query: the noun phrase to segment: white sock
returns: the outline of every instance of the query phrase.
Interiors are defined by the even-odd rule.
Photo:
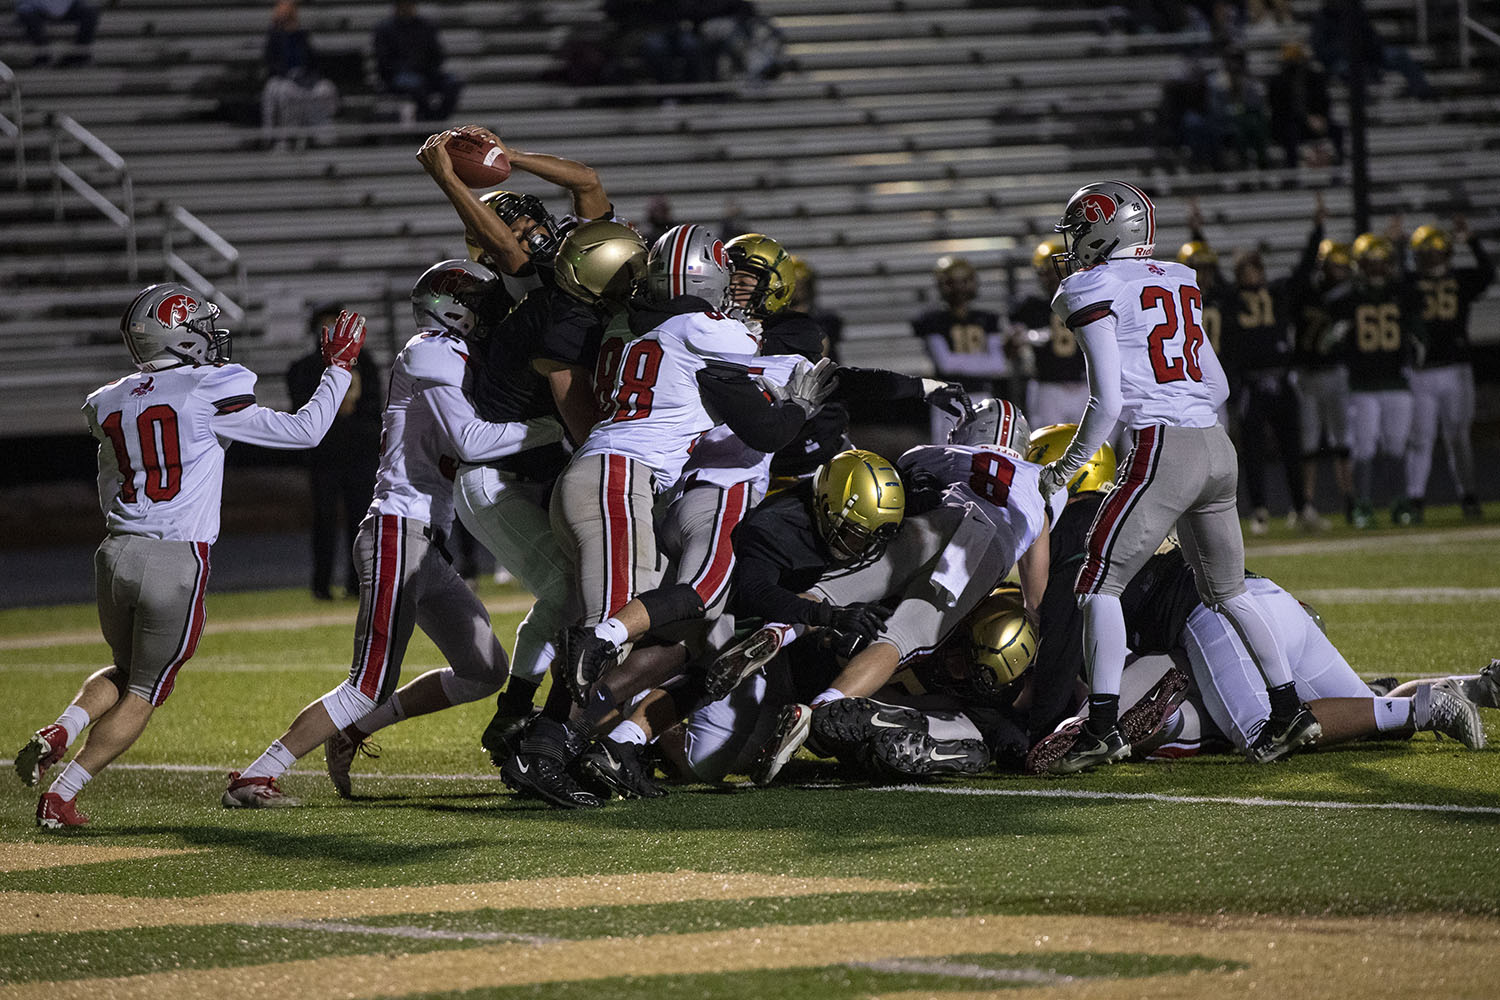
[[[78,705],[69,705],[55,722],[65,730],[67,743],[70,747],[91,721],[89,714]]]
[[[643,729],[637,724],[630,720],[625,720],[615,727],[610,733],[608,738],[616,742],[643,745],[648,741]]]
[[[1432,685],[1422,685],[1416,689],[1411,699],[1412,707],[1411,723],[1417,730],[1424,730],[1431,724],[1431,707]]]
[[[1374,697],[1373,702],[1375,723],[1377,730],[1382,732],[1412,727],[1415,706],[1412,698]]]
[[[837,689],[830,687],[813,699],[810,707],[817,707],[823,704],[838,700],[842,700],[846,697],[842,692]]]
[[[277,740],[272,743],[263,754],[241,773],[241,778],[262,777],[276,779],[289,770],[297,758]]]
[[[355,723],[353,728],[368,736],[388,726],[404,720],[406,716],[401,706],[399,693],[395,693],[392,697]]]
[[[625,625],[615,618],[611,617],[597,624],[594,629],[594,634],[614,646],[619,647],[625,644],[629,639],[629,632]]]
[[[49,793],[58,795],[65,800],[72,800],[93,777],[75,761],[68,763],[49,789]]]

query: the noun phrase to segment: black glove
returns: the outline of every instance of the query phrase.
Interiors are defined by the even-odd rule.
[[[922,378],[923,399],[928,405],[941,409],[958,418],[961,424],[967,418],[972,408],[968,395],[961,384],[953,382],[944,382]]]
[[[848,638],[856,638],[865,643],[872,641],[879,633],[892,611],[874,603],[857,603],[833,609],[829,628]]]

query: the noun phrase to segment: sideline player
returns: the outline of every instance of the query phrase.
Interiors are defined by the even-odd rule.
[[[1062,280],[1053,308],[1079,336],[1087,361],[1090,399],[1074,438],[1062,456],[1041,470],[1042,495],[1056,493],[1094,454],[1121,418],[1131,428],[1134,444],[1117,488],[1102,505],[1088,535],[1088,554],[1074,587],[1084,614],[1084,644],[1091,689],[1089,719],[1083,736],[1052,768],[1061,774],[1121,760],[1131,752],[1117,728],[1120,684],[1126,652],[1126,633],[1119,595],[1175,524],[1205,604],[1227,614],[1250,648],[1269,688],[1271,718],[1251,752],[1258,761],[1271,761],[1318,737],[1318,721],[1300,704],[1289,666],[1269,623],[1245,592],[1243,544],[1237,513],[1237,455],[1217,415],[1229,392],[1224,372],[1199,323],[1202,296],[1189,267],[1153,259],[1157,226],[1154,205],[1140,189],[1118,180],[1087,183],[1070,198],[1056,227],[1068,246],[1060,263],[1076,270]]]
[[[15,769],[26,785],[35,785],[92,721],[86,744],[37,802],[36,824],[51,829],[83,825],[89,821],[74,802],[84,785],[137,740],[154,712],[170,696],[179,669],[194,653],[203,629],[211,547],[219,532],[225,449],[234,440],[274,448],[311,448],[325,435],[344,396],[364,338],[364,319],[347,311],[322,333],[321,349],[326,368],[310,401],[293,414],[258,406],[254,393],[256,374],[230,361],[229,332],[213,328],[219,309],[187,285],[171,282],[149,286],[138,294],[122,316],[121,334],[139,371],[90,393],[84,408],[98,446],[99,494],[109,533],[95,555],[96,592],[102,632],[113,653],[114,664],[92,675],[55,723],[42,728],[16,754]]]
[[[384,725],[492,695],[505,680],[507,660],[483,605],[458,574],[444,551],[444,537],[453,519],[452,472],[458,462],[478,462],[560,440],[561,426],[552,418],[497,424],[479,419],[469,398],[466,359],[478,321],[472,305],[495,274],[467,260],[447,260],[431,266],[417,281],[411,295],[417,331],[394,361],[383,423],[383,449],[372,505],[357,535],[354,554],[360,573],[360,599],[350,677],[302,710],[285,733],[242,772],[232,772],[221,802],[230,809],[297,805],[275,782],[299,758],[342,732],[350,749]],[[396,691],[401,665],[413,627],[421,627],[451,665],[428,672]],[[336,782],[337,791],[347,797],[349,788]]]

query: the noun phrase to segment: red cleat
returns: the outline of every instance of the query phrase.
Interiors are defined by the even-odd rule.
[[[67,750],[66,732],[63,727],[54,723],[44,727],[36,732],[27,744],[17,751],[14,761],[15,772],[27,786],[36,786],[49,768],[61,760]]]
[[[238,771],[229,773],[229,784],[220,801],[225,808],[271,808],[294,807],[300,805],[300,801],[284,793],[272,778],[266,777],[242,778]]]
[[[36,812],[36,822],[39,827],[56,830],[89,824],[89,818],[77,810],[75,800],[69,799],[65,800],[60,795],[49,792],[41,795]]]

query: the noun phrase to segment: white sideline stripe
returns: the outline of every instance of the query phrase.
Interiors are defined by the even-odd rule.
[[[928,974],[975,980],[1050,984],[1076,982],[1078,977],[1052,973],[1033,968],[1011,969],[995,969],[967,963],[952,963],[911,959],[886,959],[888,960],[844,963],[845,967],[867,969],[880,972]]]
[[[1332,603],[1337,604],[1404,603],[1436,603],[1500,601],[1500,587],[1362,588],[1361,587],[1298,590],[1296,595],[1311,603],[1318,604]]]
[[[247,926],[354,934],[377,935],[423,940],[498,941],[524,943],[538,946],[558,942],[557,938],[513,932],[493,931],[457,931],[411,926],[385,926],[310,920],[258,921]]]
[[[966,787],[943,787],[920,785],[897,785],[869,789],[880,792],[922,792],[932,794],[1141,801],[1159,802],[1173,804],[1222,804],[1252,807],[1289,807],[1389,811],[1407,811],[1491,815],[1500,815],[1500,807],[1400,802],[1376,802],[1368,803],[1322,800],[1291,800],[1256,797],[1200,796],[1172,795],[1157,793],[1107,792],[1078,790],[1036,789],[985,789]]]
[[[1266,545],[1246,544],[1246,554],[1248,559],[1264,556],[1314,555],[1369,551],[1385,551],[1396,548],[1429,548],[1435,545],[1457,546],[1467,542],[1500,540],[1500,525],[1469,528],[1425,530],[1413,531],[1405,530],[1351,538],[1320,540],[1311,539]]]

